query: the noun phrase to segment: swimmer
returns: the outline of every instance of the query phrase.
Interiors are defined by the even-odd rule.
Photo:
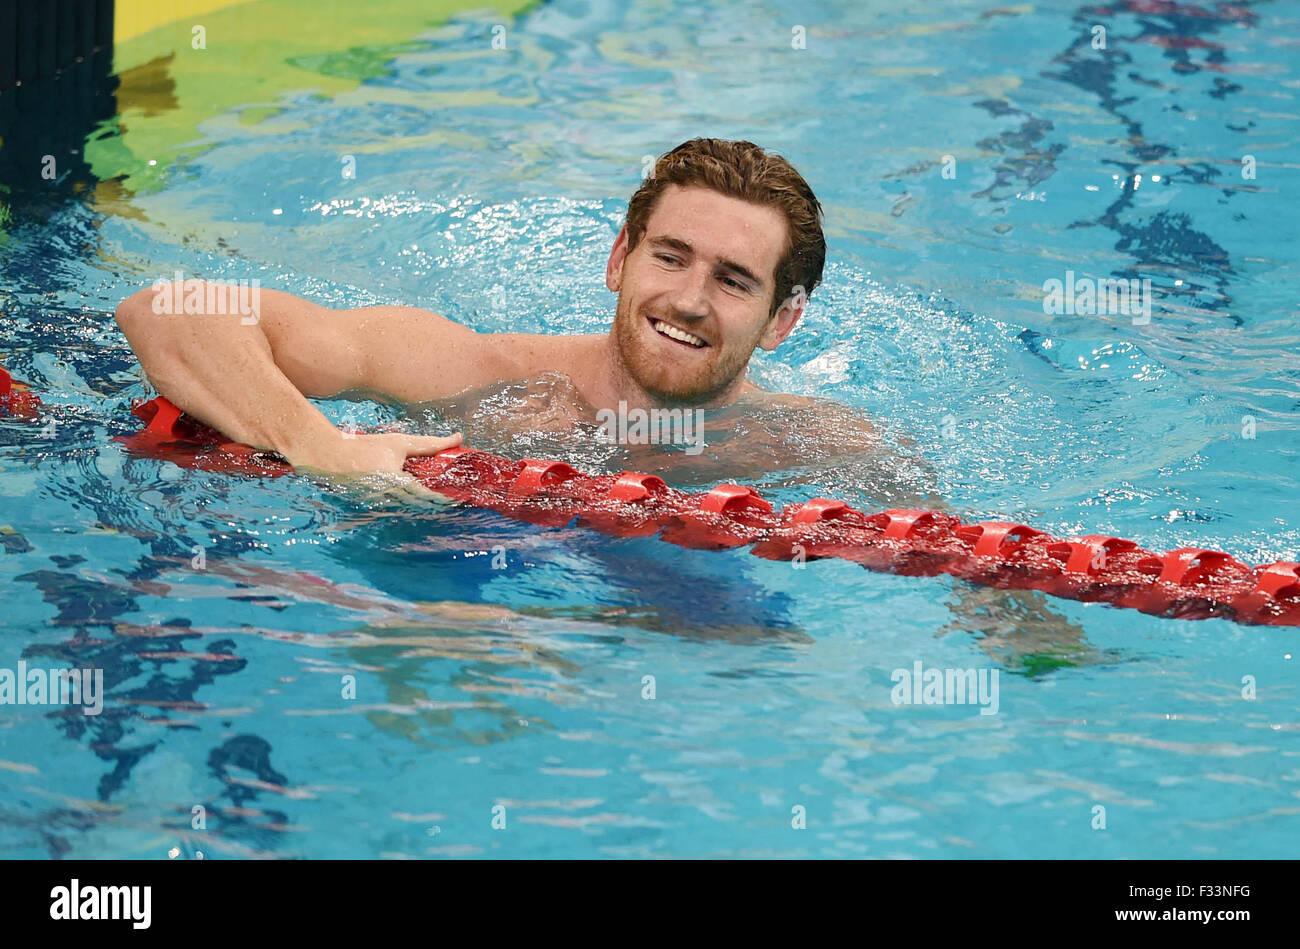
[[[169,315],[155,297],[182,298],[185,288],[160,284],[127,297],[115,314],[154,388],[182,410],[237,441],[275,451],[296,468],[346,475],[380,471],[399,474],[408,456],[430,455],[459,444],[462,438],[343,433],[312,404],[309,398],[372,398],[410,405],[443,401],[462,410],[492,394],[494,386],[523,383],[542,397],[522,399],[528,419],[491,418],[499,432],[536,425],[539,407],[553,427],[594,420],[600,409],[717,409],[743,433],[700,479],[743,478],[808,463],[842,472],[845,461],[883,453],[870,420],[830,400],[766,392],[745,377],[755,349],[774,350],[792,333],[821,278],[826,250],[819,203],[806,181],[786,160],[751,143],[695,138],[663,155],[633,197],[608,258],[604,283],[618,297],[610,332],[597,335],[483,334],[429,311],[397,305],[334,311],[284,292],[262,289],[256,320],[240,312]],[[1035,653],[1043,642],[1077,644],[1082,630],[1056,616],[1036,616],[1041,595],[998,590],[987,603],[958,588],[954,610],[964,619],[997,614],[1032,632]],[[914,504],[921,494],[905,486],[888,498],[891,504]],[[868,478],[877,491],[890,479],[883,469]],[[924,504],[945,508],[926,488]],[[764,412],[780,424],[754,423]]]
[[[747,142],[695,138],[664,154],[630,201],[627,218],[609,253],[604,283],[618,297],[611,330],[597,335],[482,334],[430,311],[400,305],[333,310],[280,291],[262,289],[256,320],[235,312],[171,315],[154,298],[182,299],[185,288],[158,283],[125,299],[115,315],[153,386],[182,410],[240,442],[277,452],[296,468],[341,474],[401,470],[407,456],[432,454],[460,443],[461,432],[445,438],[370,433],[347,437],[309,402],[308,398],[373,398],[410,405],[483,392],[495,383],[562,377],[575,409],[547,412],[558,419],[593,418],[599,410],[701,408],[752,405],[821,411],[843,452],[877,445],[867,419],[828,400],[765,392],[745,377],[754,350],[774,350],[791,334],[821,279],[826,250],[819,203],[806,181],[786,160]]]

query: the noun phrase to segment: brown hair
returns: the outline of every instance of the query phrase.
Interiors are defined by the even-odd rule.
[[[782,156],[766,152],[751,142],[698,138],[683,143],[659,158],[650,174],[630,199],[626,222],[630,251],[642,237],[657,200],[668,185],[705,187],[727,196],[780,209],[788,224],[787,248],[776,266],[773,315],[794,292],[794,287],[801,285],[807,297],[821,281],[826,248],[821,222],[822,208],[807,182]]]

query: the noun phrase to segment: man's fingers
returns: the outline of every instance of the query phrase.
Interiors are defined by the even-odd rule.
[[[462,433],[457,432],[447,437],[437,437],[415,436],[407,438],[406,453],[408,457],[433,455],[446,449],[459,446],[462,442]]]
[[[404,474],[397,487],[409,495],[423,500],[432,499],[440,499],[446,501],[445,497],[432,491],[416,478],[412,476]]]

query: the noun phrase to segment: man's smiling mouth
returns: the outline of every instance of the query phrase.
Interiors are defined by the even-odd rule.
[[[697,349],[706,347],[708,344],[702,339],[690,333],[673,326],[661,320],[651,318],[652,327],[661,335],[680,343]]]

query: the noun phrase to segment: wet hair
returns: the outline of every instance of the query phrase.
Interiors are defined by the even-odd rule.
[[[630,199],[626,222],[630,251],[642,238],[657,200],[669,185],[705,187],[730,197],[779,209],[787,221],[787,246],[776,267],[773,315],[802,285],[805,297],[821,282],[826,248],[821,222],[822,208],[808,184],[787,160],[748,141],[697,138],[681,144],[657,159],[654,169]]]

